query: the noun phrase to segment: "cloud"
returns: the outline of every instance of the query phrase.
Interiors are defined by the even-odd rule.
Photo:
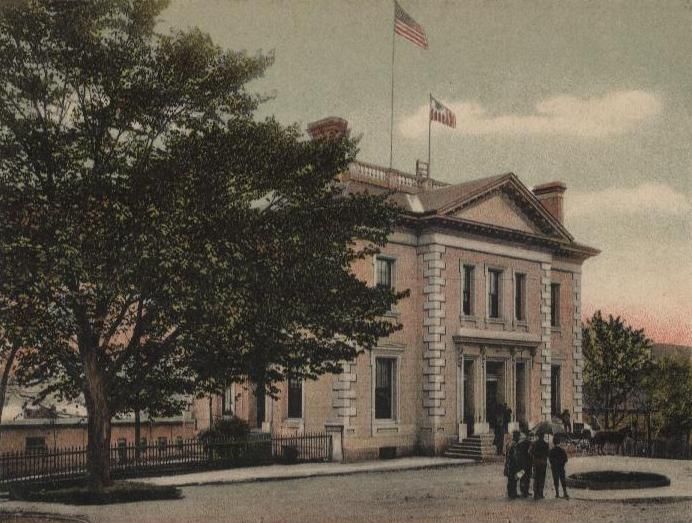
[[[666,184],[658,183],[644,183],[632,188],[610,188],[598,191],[572,192],[567,194],[565,200],[565,211],[568,218],[575,218],[583,216],[608,214],[609,215],[632,215],[640,213],[650,214],[655,213],[668,216],[686,216],[692,212],[692,204],[689,197],[683,193],[676,191]]]
[[[568,95],[561,95],[538,102],[532,114],[493,114],[478,103],[458,101],[446,104],[456,113],[457,132],[474,135],[498,134],[502,135],[553,134],[582,137],[599,137],[631,131],[644,121],[659,114],[662,109],[662,103],[656,95],[641,90],[614,91],[601,97],[579,98]],[[428,119],[428,104],[418,107],[416,112],[404,118],[399,127],[402,134],[409,138],[420,137],[427,133]]]

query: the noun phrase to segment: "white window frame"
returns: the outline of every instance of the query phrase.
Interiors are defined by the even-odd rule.
[[[503,281],[508,268],[495,265],[486,265],[485,268],[485,292],[486,299],[485,316],[488,322],[504,323],[506,321],[504,297],[504,286]],[[496,317],[491,316],[490,289],[490,272],[498,272],[498,316]]]
[[[301,416],[298,418],[288,416],[290,411],[289,406],[289,397],[290,399],[289,390],[290,385],[288,379],[286,382],[286,409],[287,421],[302,422],[305,417],[305,380],[300,379],[301,387]]]
[[[551,281],[550,289],[551,309],[551,329],[560,331],[561,326],[561,311],[560,302],[562,287],[561,282]],[[553,304],[553,289],[556,285],[557,289],[557,296],[558,298],[557,303],[558,304]],[[555,305],[555,323],[553,323],[552,311],[554,305]]]
[[[462,260],[460,260],[460,316],[465,319],[472,319],[477,317],[477,272],[478,267],[477,264]],[[472,270],[470,286],[470,314],[465,314],[463,306],[464,306],[464,296],[465,274],[465,267],[470,267]]]
[[[515,323],[521,325],[526,325],[528,322],[528,283],[529,279],[527,273],[522,271],[513,271],[512,282],[513,293],[512,296],[512,318]],[[517,280],[518,275],[523,276],[524,282],[524,292],[522,298],[522,304],[524,316],[523,319],[518,319],[517,316],[516,306]]]
[[[394,346],[390,347],[381,347],[371,350],[371,417],[372,435],[377,435],[378,429],[393,430],[398,431],[400,422],[401,402],[401,354],[404,350],[403,346]],[[376,371],[376,363],[379,358],[393,360],[394,364],[393,375],[394,384],[393,385],[392,410],[393,418],[381,419],[376,418],[375,405]]]
[[[377,261],[379,260],[391,262],[391,287],[394,291],[396,288],[396,269],[397,261],[396,257],[390,255],[384,254],[378,254],[373,257],[373,278],[374,286],[378,286]]]
[[[396,292],[397,286],[397,257],[389,254],[378,254],[373,257],[373,286],[377,287],[378,283],[377,276],[377,261],[382,260],[391,262],[391,287],[392,291]],[[398,315],[397,305],[393,304],[388,312],[388,315]]]

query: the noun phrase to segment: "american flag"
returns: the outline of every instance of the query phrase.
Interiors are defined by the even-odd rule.
[[[430,120],[439,122],[452,128],[456,128],[456,115],[448,108],[431,96],[430,101],[431,102],[430,109]]]
[[[395,17],[394,32],[410,41],[416,45],[424,49],[428,49],[428,41],[424,29],[409,15],[401,7],[396,0],[395,1]]]

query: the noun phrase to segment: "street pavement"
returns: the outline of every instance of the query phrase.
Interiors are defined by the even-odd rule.
[[[18,510],[51,512],[85,516],[93,523],[137,522],[172,523],[197,521],[212,522],[387,522],[391,521],[452,522],[530,522],[555,521],[594,523],[609,522],[619,523],[660,521],[680,523],[692,521],[692,501],[680,499],[680,493],[692,494],[692,462],[608,457],[604,458],[573,458],[568,464],[568,473],[593,469],[654,470],[669,475],[673,481],[667,498],[663,489],[656,489],[660,495],[647,501],[612,499],[620,495],[608,490],[611,499],[585,499],[585,491],[571,490],[572,500],[553,499],[552,479],[548,476],[544,500],[507,500],[501,463],[480,464],[372,472],[373,466],[391,462],[373,462],[357,464],[363,473],[350,472],[346,475],[326,475],[278,481],[219,483],[219,477],[209,477],[215,484],[182,487],[184,500],[131,503],[98,507],[80,507],[45,504],[9,502],[0,503],[0,511]],[[177,480],[184,484],[189,478]]]

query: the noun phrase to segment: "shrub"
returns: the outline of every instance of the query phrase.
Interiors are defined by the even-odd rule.
[[[161,486],[135,482],[119,481],[110,486],[105,488],[103,492],[93,491],[86,484],[55,489],[47,489],[36,486],[18,485],[10,487],[10,500],[45,502],[79,505],[94,505],[140,501],[181,499],[182,495],[180,489],[172,486]]]
[[[246,439],[250,432],[249,426],[247,422],[235,416],[228,419],[220,419],[215,422],[210,429],[201,432],[198,437],[201,441],[205,442],[232,439]]]
[[[286,464],[293,464],[297,463],[299,453],[297,448],[293,446],[282,446],[282,462]]]

